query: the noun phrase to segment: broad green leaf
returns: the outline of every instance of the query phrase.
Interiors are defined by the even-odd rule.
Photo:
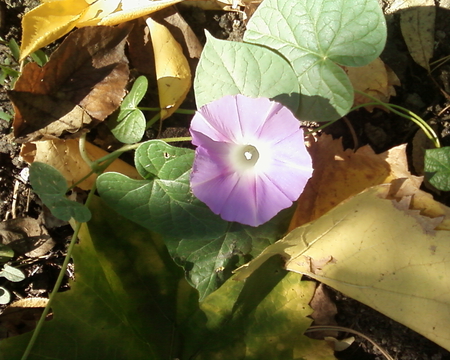
[[[387,184],[376,186],[342,203],[317,220],[295,229],[283,239],[268,248],[257,258],[237,274],[238,279],[244,278],[267,259],[276,254],[281,254],[286,259],[286,269],[309,276],[371,307],[421,334],[445,348],[450,350],[450,311],[450,283],[446,275],[450,272],[450,241],[450,230],[434,230],[441,225],[445,215],[431,218],[420,214],[440,210],[442,214],[450,214],[450,209],[436,202],[419,190],[404,182],[399,195],[395,194],[395,187]],[[419,209],[410,208],[411,198],[420,200]]]
[[[145,132],[146,126],[146,120],[141,110],[136,107],[145,95],[148,87],[148,79],[144,76],[140,76],[135,81],[129,94],[125,98],[122,103],[119,110],[113,118],[108,123],[109,128],[110,126],[111,131],[116,138],[123,143],[130,144],[138,142],[141,140]]]
[[[334,120],[348,113],[353,103],[353,89],[347,76],[339,65],[352,66],[363,66],[375,59],[383,50],[386,39],[386,26],[384,17],[377,0],[265,0],[258,8],[248,23],[244,41],[268,47],[281,53],[290,63],[297,75],[301,88],[300,109],[298,115],[303,120],[325,121]]]
[[[18,269],[7,264],[5,264],[0,272],[0,277],[4,277],[8,280],[14,282],[19,282],[25,279],[26,276],[22,270]]]
[[[149,229],[168,236],[200,240],[212,235],[222,234],[227,224],[211,212],[207,206],[194,197],[190,191],[189,177],[195,151],[188,149],[173,147],[160,140],[152,140],[141,145],[136,152],[135,157],[136,167],[140,175],[147,180],[134,180],[117,173],[105,173],[98,177],[97,182],[98,191],[103,199],[112,207],[124,216]]]
[[[83,205],[77,202],[69,200],[65,197],[65,194],[68,190],[67,181],[59,171],[53,167],[47,164],[38,162],[34,162],[30,167],[30,182],[34,191],[38,194],[42,201],[51,211],[54,216],[62,220],[67,221],[73,218],[77,221],[81,222],[85,222],[89,220],[91,216],[89,209]]]
[[[244,43],[219,40],[207,33],[207,41],[199,61],[194,82],[194,87],[197,107],[199,108],[207,103],[227,95],[243,94],[249,97],[263,97],[272,98],[290,108],[293,112],[297,111],[299,103],[299,85],[295,73],[290,65],[283,57],[267,48]]]
[[[433,186],[440,190],[446,191],[450,191],[450,147],[442,147],[444,148],[430,149],[425,150],[425,159],[424,170],[429,181]]]
[[[99,360],[108,359],[125,360],[172,359],[176,357],[180,344],[178,340],[177,323],[182,321],[198,307],[198,299],[193,289],[188,286],[179,267],[174,264],[163,244],[155,235],[120,216],[109,208],[99,198],[94,198],[91,207],[93,218],[80,232],[80,242],[74,249],[74,262],[76,269],[76,281],[71,282],[71,290],[56,295],[52,308],[54,318],[50,321],[46,322],[29,359],[78,360],[82,359]],[[0,358],[11,360],[20,359],[31,334],[27,334],[0,341]]]
[[[4,305],[9,303],[11,299],[11,296],[8,290],[3,287],[0,287],[0,304]]]
[[[277,255],[267,261],[244,282],[230,279],[219,289],[207,297],[200,305],[201,311],[182,327],[189,336],[182,357],[198,360],[233,359],[267,359],[276,360],[303,359],[326,360],[335,359],[332,348],[324,341],[314,340],[302,335],[313,321],[308,317],[313,311],[308,305],[314,292],[315,282],[301,281],[301,276],[284,271],[282,259]],[[195,351],[195,357],[188,357]],[[191,329],[198,329],[194,333]]]
[[[136,152],[135,161],[137,170],[145,180],[133,180],[123,175],[115,173],[106,173],[97,178],[97,186],[101,197],[116,211],[131,220],[162,235],[174,260],[186,270],[188,281],[199,291],[201,299],[219,287],[231,274],[232,270],[260,253],[264,248],[280,238],[286,229],[289,210],[282,212],[268,223],[256,228],[235,223],[229,223],[212,213],[208,207],[193,196],[190,190],[189,176],[193,160],[194,152],[189,149],[173,147],[159,140],[152,140],[141,145]]]

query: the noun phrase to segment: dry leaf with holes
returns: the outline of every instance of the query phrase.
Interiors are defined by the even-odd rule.
[[[340,139],[335,140],[329,135],[323,135],[309,146],[309,151],[312,157],[314,171],[312,176],[299,199],[296,211],[291,221],[290,230],[318,218],[346,199],[372,186],[389,182],[396,178],[412,178],[417,187],[421,184],[421,179],[410,174],[406,155],[406,145],[401,145],[393,148],[382,154],[377,154],[367,145],[362,147],[355,152],[350,149],[344,150]]]
[[[79,149],[79,143],[78,139],[59,140],[41,141],[33,143],[23,144],[21,151],[21,155],[26,162],[31,163],[35,161],[45,163],[54,167],[64,176],[70,187],[76,183],[91,172],[91,168],[82,158]],[[136,169],[132,166],[117,158],[105,171],[112,171],[121,173],[135,179],[141,179]],[[93,161],[102,157],[108,154],[107,152],[86,141],[86,151],[89,158]],[[97,176],[94,174],[76,185],[83,190],[90,190],[95,182]]]
[[[390,97],[396,95],[394,85],[399,86],[401,85],[400,81],[394,72],[379,58],[377,58],[366,66],[360,67],[343,67],[349,78],[355,90],[358,90],[374,97],[383,102],[389,102]],[[354,106],[356,106],[374,102],[369,98],[356,92],[355,91]],[[364,106],[370,113],[377,106],[375,105]],[[379,107],[383,109],[385,107]]]
[[[428,338],[450,351],[450,283],[446,274],[450,274],[450,231],[438,229],[444,220],[448,223],[450,210],[423,193],[410,179],[397,179],[392,183],[375,186],[347,200],[316,220],[293,230],[283,239],[265,249],[261,255],[239,269],[235,279],[244,279],[269,258],[275,254],[280,254],[285,259],[287,270],[306,275],[339,291],[371,307]],[[313,262],[320,262],[320,266],[310,267]],[[433,213],[438,217],[428,217],[426,213]],[[411,201],[417,197],[421,198],[419,202]],[[334,261],[324,262],[330,258]]]
[[[120,27],[89,27],[80,29],[69,35],[61,45],[52,55],[48,63],[42,69],[35,63],[28,63],[24,68],[22,74],[17,81],[14,90],[7,92],[13,103],[15,114],[13,125],[16,141],[21,142],[55,138],[68,134],[73,134],[81,131],[94,120],[101,121],[111,114],[120,104],[125,94],[125,89],[129,76],[128,61],[124,52],[126,38],[131,29],[130,25]]]
[[[434,31],[435,25],[436,9],[434,0],[412,0],[408,1],[409,8],[402,10],[400,18],[400,25],[402,34],[410,54],[415,62],[430,72],[429,61],[433,57],[434,48]]]

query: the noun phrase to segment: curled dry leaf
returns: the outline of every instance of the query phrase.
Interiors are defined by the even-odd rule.
[[[120,27],[91,27],[80,29],[69,35],[61,45],[52,55],[48,63],[42,69],[36,63],[30,63],[25,66],[22,74],[17,81],[14,90],[7,92],[12,101],[16,115],[13,122],[14,134],[19,142],[56,138],[68,133],[72,134],[80,131],[84,127],[92,123],[93,119],[102,121],[118,107],[125,94],[125,87],[128,81],[129,73],[127,59],[124,53],[125,40],[131,29],[130,25]]]
[[[159,98],[161,110],[161,119],[164,119],[171,115],[181,104],[184,100],[191,86],[191,74],[189,64],[180,45],[173,37],[168,28],[149,17],[146,21],[149,28],[154,51],[155,61]]]
[[[416,186],[420,187],[421,179],[410,174],[406,155],[406,145],[397,146],[381,154],[377,154],[367,145],[362,147],[355,152],[350,149],[344,150],[340,139],[333,140],[330,135],[323,135],[316,141],[311,143],[309,150],[313,160],[314,172],[298,202],[297,208],[290,225],[291,230],[296,227],[318,218],[346,199],[374,185],[391,182],[394,178],[411,178]]]
[[[21,150],[21,155],[26,162],[31,163],[35,161],[45,163],[54,167],[59,170],[68,182],[69,186],[74,185],[91,171],[90,167],[82,158],[79,149],[79,143],[78,139],[74,139],[62,140],[58,139],[56,140],[42,141],[24,144]],[[117,158],[106,170],[121,173],[135,179],[141,178],[134,167]],[[86,151],[90,159],[93,161],[107,155],[107,152],[86,141]],[[92,188],[97,176],[94,174],[76,185],[81,189],[88,190]]]
[[[343,67],[348,76],[354,88],[355,89],[368,94],[383,102],[389,102],[390,97],[396,95],[394,86],[400,86],[401,84],[399,79],[393,71],[379,58],[377,58],[366,66],[360,67]],[[366,103],[372,103],[372,100],[358,93],[355,93],[354,106],[360,105]],[[374,105],[364,106],[370,113],[376,106]]]

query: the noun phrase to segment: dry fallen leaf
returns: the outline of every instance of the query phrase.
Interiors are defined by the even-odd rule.
[[[54,167],[64,176],[70,187],[92,171],[89,166],[82,158],[79,149],[78,139],[58,140],[48,141],[41,141],[33,143],[23,144],[21,151],[21,155],[26,162],[31,163],[35,161],[45,163]],[[121,173],[135,179],[141,178],[135,168],[119,159],[116,159],[105,171],[112,171]],[[107,155],[107,152],[86,141],[86,151],[90,159],[93,161]],[[95,182],[97,176],[93,174],[76,186],[84,190],[90,190]]]
[[[7,245],[14,250],[16,254],[25,255],[34,258],[42,256],[48,253],[53,247],[55,243],[45,227],[42,223],[41,218],[37,219],[27,217],[23,217],[0,222],[0,237],[2,245]]]
[[[149,17],[146,21],[149,28],[154,51],[156,72],[157,78],[159,98],[161,110],[161,119],[164,119],[171,115],[181,104],[184,100],[191,86],[191,74],[189,64],[180,45],[173,37],[168,28]]]
[[[79,131],[94,119],[102,121],[118,107],[125,94],[125,87],[128,81],[129,73],[127,59],[124,53],[125,40],[132,27],[91,27],[80,29],[69,35],[61,45],[52,55],[48,63],[42,69],[36,63],[28,63],[17,81],[14,89],[8,93],[13,103],[16,115],[13,122],[14,132],[18,142],[22,142],[59,137],[66,132],[73,134]]]
[[[98,25],[117,25],[152,13],[177,3],[182,0],[160,0],[158,1],[148,0],[80,0],[76,1],[70,0],[60,0],[56,1],[42,1],[42,4],[25,14],[23,21],[23,33],[21,49],[21,61],[29,55],[40,48],[45,46],[58,39],[68,33],[76,27],[82,27]]]
[[[345,70],[352,84],[355,89],[368,94],[383,102],[389,102],[390,97],[396,95],[394,85],[401,86],[400,81],[394,72],[388,67],[383,62],[379,57],[366,66],[360,67],[344,67]],[[360,105],[366,103],[372,103],[372,100],[358,93],[355,93],[354,106]],[[372,111],[376,107],[375,105],[365,106],[368,111]]]
[[[415,62],[430,72],[429,61],[432,58],[434,50],[434,29],[435,25],[436,9],[434,0],[409,0],[409,8],[401,11],[400,22],[401,31],[406,44],[411,55]]]
[[[281,254],[285,258],[287,270],[307,275],[369,306],[412,329],[450,351],[450,283],[446,274],[450,273],[450,232],[446,230],[438,230],[437,225],[441,220],[449,220],[444,215],[438,218],[430,218],[421,214],[426,213],[428,208],[436,208],[436,202],[430,197],[422,197],[421,205],[426,209],[417,209],[415,204],[410,200],[424,193],[407,179],[398,179],[392,184],[382,184],[369,189],[342,203],[318,219],[292,231],[283,239],[265,249],[262,254],[239,270],[236,279],[244,279],[268,258],[276,254]],[[448,208],[442,213],[449,214]],[[333,259],[326,263],[323,259]]]
[[[362,147],[355,152],[350,149],[343,150],[341,139],[333,140],[331,135],[322,135],[316,142],[312,143],[309,150],[313,160],[314,172],[298,201],[297,209],[291,221],[290,230],[318,218],[346,199],[362,191],[367,188],[378,184],[387,183],[396,178],[409,178],[414,179],[415,183],[420,186],[421,179],[410,174],[405,151],[407,145],[401,145],[393,148],[382,154],[377,154],[367,145]]]

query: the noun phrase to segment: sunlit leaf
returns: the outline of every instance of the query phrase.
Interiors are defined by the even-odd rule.
[[[290,62],[296,73],[301,87],[301,98],[298,116],[303,120],[325,121],[334,120],[346,114],[351,108],[353,101],[353,89],[347,76],[339,65],[352,66],[362,66],[377,58],[383,49],[386,39],[386,26],[384,16],[377,0],[266,0],[258,8],[247,24],[247,30],[244,36],[245,41],[265,46],[280,52]]]
[[[3,277],[10,281],[15,282],[19,282],[25,279],[26,276],[22,270],[11,266],[7,264],[5,264],[0,272],[0,277]]]
[[[446,349],[450,349],[450,314],[448,310],[450,303],[450,284],[445,274],[450,272],[450,262],[448,257],[450,246],[448,230],[436,230],[445,215],[448,221],[449,208],[444,209],[433,218],[421,215],[421,211],[435,208],[435,201],[429,196],[424,198],[416,187],[409,187],[406,182],[398,180],[394,185],[384,184],[372,188],[339,205],[315,221],[293,230],[282,240],[267,248],[260,257],[256,259],[238,273],[238,279],[244,278],[268,258],[276,254],[282,255],[286,261],[286,269],[307,275],[375,309],[430,339]],[[419,205],[410,201],[417,196],[422,199]]]
[[[217,40],[207,33],[207,41],[199,61],[194,84],[195,95],[198,108],[212,101],[217,100],[227,95],[242,94],[249,97],[263,97],[272,98],[288,107],[294,112],[298,110],[300,87],[294,71],[286,60],[276,53],[266,48],[245,43]]]
[[[171,115],[181,104],[184,100],[191,86],[191,74],[189,64],[180,45],[174,38],[167,27],[157,22],[150,17],[145,19],[150,31],[154,52],[156,73],[158,88],[159,99],[161,110],[161,119],[164,119]]]
[[[146,126],[146,120],[141,110],[136,107],[145,95],[148,87],[148,79],[144,76],[140,76],[135,81],[130,92],[124,99],[117,114],[107,123],[116,138],[123,143],[131,144],[139,142],[142,138],[145,132]]]

